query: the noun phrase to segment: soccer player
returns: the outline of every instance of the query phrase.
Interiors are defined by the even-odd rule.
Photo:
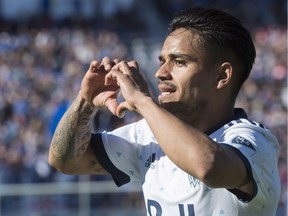
[[[150,95],[146,83],[142,76],[136,61],[121,61],[107,57],[99,61],[93,61],[82,81],[80,92],[59,123],[51,143],[49,155],[49,163],[61,172],[68,174],[111,174],[115,182],[119,186],[131,182],[141,182],[148,215],[178,216],[214,216],[218,215],[235,216],[270,216],[275,215],[280,194],[280,184],[277,167],[278,153],[278,142],[268,129],[259,123],[250,120],[243,109],[234,107],[236,98],[240,88],[249,75],[255,59],[255,48],[249,33],[236,18],[225,12],[215,9],[193,8],[177,13],[171,22],[168,35],[164,42],[159,58],[160,66],[155,76],[159,81],[159,94],[157,103]],[[118,128],[113,131],[91,134],[91,118],[99,107],[106,107],[115,115],[121,117],[126,110],[135,111],[144,118],[136,122]],[[125,100],[118,104],[116,96],[120,89]]]

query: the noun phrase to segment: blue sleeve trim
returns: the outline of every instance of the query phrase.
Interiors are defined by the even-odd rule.
[[[236,153],[241,159],[243,162],[247,170],[247,172],[250,178],[252,179],[253,183],[253,194],[251,195],[244,192],[240,190],[235,188],[233,189],[228,189],[228,191],[229,191],[235,195],[236,195],[239,200],[243,202],[249,202],[257,195],[258,189],[257,185],[253,177],[253,174],[252,169],[250,163],[246,157],[241,153],[241,151],[234,147],[230,145],[223,143],[220,144],[226,146]]]
[[[117,186],[119,187],[129,182],[130,182],[130,177],[126,174],[117,168],[111,161],[108,156],[103,144],[102,138],[102,134],[96,133],[97,134],[92,134],[91,143],[93,149],[98,161],[104,169],[110,173]]]

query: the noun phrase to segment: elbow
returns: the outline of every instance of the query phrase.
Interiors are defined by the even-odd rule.
[[[200,164],[199,163],[196,170],[195,171],[195,177],[207,186],[213,188],[218,188],[223,186],[221,182],[221,179],[223,179],[223,172],[221,172],[221,168],[219,171],[219,164],[214,160],[209,160],[209,162],[205,161],[207,162]]]
[[[202,169],[198,169],[198,171],[197,176],[199,180],[207,186],[211,188],[228,188],[237,186],[239,180],[234,176],[236,176],[235,169],[228,171],[224,164],[220,164],[213,163],[208,165],[206,164]]]
[[[60,172],[64,173],[65,171],[65,166],[53,157],[50,155],[49,154],[48,160],[48,164],[55,169]]]
[[[207,168],[206,169],[202,169],[200,172],[199,170],[198,179],[207,186],[212,188],[216,188],[220,187],[220,186],[217,180],[218,179],[215,170]]]
[[[211,188],[221,188],[226,186],[228,176],[224,176],[226,172],[227,162],[227,157],[224,156],[222,152],[217,151],[209,154],[204,155],[201,160],[199,160],[197,165],[195,168],[195,173],[198,177],[194,176],[199,180],[207,186]]]
[[[71,175],[75,173],[73,173],[71,168],[68,167],[71,167],[66,164],[68,163],[62,162],[59,160],[58,160],[50,155],[49,154],[48,160],[48,164],[59,172],[62,172],[60,173]]]

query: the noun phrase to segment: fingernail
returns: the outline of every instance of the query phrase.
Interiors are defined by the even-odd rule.
[[[105,66],[106,71],[107,70],[110,70],[111,69],[111,65],[109,64]]]
[[[122,112],[121,112],[118,117],[121,118],[123,118],[125,115],[126,111]]]

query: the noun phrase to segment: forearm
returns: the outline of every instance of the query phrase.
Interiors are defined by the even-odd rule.
[[[81,157],[86,150],[89,144],[91,137],[91,118],[96,108],[91,104],[80,98],[79,94],[72,104],[63,116],[58,125],[55,132],[51,142],[49,156],[49,162],[54,164],[61,163],[65,163],[70,162],[76,160]]]
[[[154,102],[149,99],[142,103],[146,105],[139,106],[141,114],[146,120],[154,135],[160,145],[162,149],[171,160],[185,171],[196,177],[196,176],[200,176],[200,170],[202,166],[207,166],[211,163],[209,155],[216,151],[216,146],[212,144],[213,141],[208,138],[205,134],[199,133],[199,131],[184,122]]]
[[[165,154],[179,167],[186,172],[204,182],[208,185],[215,187],[236,187],[243,183],[243,178],[246,177],[246,169],[240,158],[239,158],[228,149],[223,147],[212,140],[202,132],[191,126],[185,123],[169,112],[162,108],[150,99],[144,99],[138,107],[141,114],[146,120],[154,135]]]

